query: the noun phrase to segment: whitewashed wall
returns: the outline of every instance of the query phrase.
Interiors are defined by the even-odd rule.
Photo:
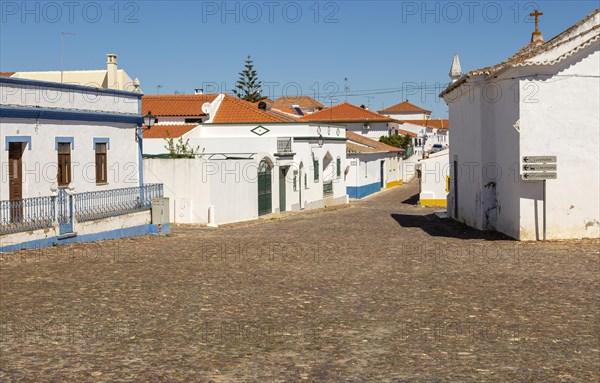
[[[447,196],[446,187],[446,179],[449,175],[450,166],[449,161],[449,154],[448,150],[444,150],[444,151],[433,154],[427,159],[424,159],[419,162],[418,168],[421,172],[421,185],[420,200],[446,200]]]

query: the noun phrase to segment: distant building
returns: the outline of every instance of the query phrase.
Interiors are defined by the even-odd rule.
[[[105,89],[123,90],[133,92],[140,92],[140,83],[138,79],[133,80],[123,69],[118,69],[117,58],[117,54],[107,54],[107,68],[100,70],[76,70],[54,71],[33,71],[11,72],[4,72],[0,75],[15,78],[54,82],[68,84],[79,85]]]
[[[451,73],[452,83],[441,94],[448,105],[452,132],[450,139],[450,161],[452,165],[448,212],[454,219],[481,230],[495,230],[520,240],[542,239],[545,225],[548,239],[597,238],[600,234],[600,171],[599,167],[600,85],[600,10],[596,10],[572,27],[545,43],[537,27],[530,43],[503,63],[462,74],[455,56]],[[525,181],[530,168],[522,158],[531,156],[557,157],[557,178],[546,181],[545,194],[543,181]]]
[[[324,105],[309,96],[284,96],[272,102],[272,109],[295,116],[300,117],[305,115],[314,113],[320,110],[324,109]]]
[[[447,149],[439,152],[433,153],[427,158],[419,161],[416,166],[418,176],[420,185],[419,194],[420,205],[431,207],[447,207],[447,196],[449,189],[449,172],[450,168],[449,159],[449,152]]]

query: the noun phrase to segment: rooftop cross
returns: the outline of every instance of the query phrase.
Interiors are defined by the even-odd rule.
[[[543,12],[539,12],[536,8],[535,12],[534,12],[529,15],[535,18],[535,31],[538,32],[539,32],[539,17],[545,14]]]

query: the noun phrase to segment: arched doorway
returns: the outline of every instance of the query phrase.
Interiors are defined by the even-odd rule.
[[[258,170],[258,215],[260,216],[272,213],[272,183],[271,166],[267,160],[262,160],[259,165]]]

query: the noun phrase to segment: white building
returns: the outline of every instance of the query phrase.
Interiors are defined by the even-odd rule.
[[[189,98],[177,95],[143,97],[143,110],[158,116],[158,124],[144,132],[144,155],[156,157],[146,159],[146,179],[165,184],[165,195],[172,199],[172,222],[224,224],[254,219],[266,214],[317,208],[347,203],[346,186],[342,171],[346,165],[345,146],[346,139],[344,127],[327,124],[319,125],[300,122],[228,95],[195,95]],[[163,158],[167,152],[165,137],[175,138],[198,150],[198,158],[187,160]],[[180,124],[181,115],[190,116],[204,107],[203,124],[192,123]]]
[[[105,89],[123,90],[133,92],[140,92],[140,82],[137,78],[133,80],[123,69],[118,69],[117,54],[107,54],[107,60],[106,69],[94,70],[75,70],[53,71],[31,71],[9,72],[3,72],[2,76],[8,77],[61,83],[75,85],[79,85]]]
[[[600,11],[596,10],[581,21],[545,43],[537,29],[530,43],[506,61],[497,65],[473,71],[461,76],[458,70],[451,71],[453,82],[441,95],[449,106],[450,117],[453,133],[450,139],[450,160],[453,164],[448,214],[453,218],[481,230],[497,230],[519,240],[542,239],[545,225],[548,239],[597,238],[600,233],[600,173],[599,169],[600,79]],[[557,156],[557,179],[547,180],[545,197],[543,182],[523,181],[523,156]]]
[[[150,220],[149,207],[139,205],[148,202],[148,197],[159,197],[158,187],[151,186],[144,196],[141,150],[141,125],[140,102],[141,94],[117,90],[100,90],[95,88],[7,77],[0,77],[0,230],[1,239],[0,250],[13,250],[28,247],[45,246],[149,233],[153,228],[149,226]],[[119,202],[130,207],[124,213],[115,207]],[[125,217],[120,215],[143,212]],[[99,217],[111,219],[101,222]]]
[[[362,198],[382,189],[403,185],[403,169],[402,156],[404,150],[392,147],[379,142],[380,137],[387,137],[393,134],[412,134],[401,129],[402,123],[391,118],[370,111],[364,108],[347,103],[343,103],[314,113],[301,118],[300,121],[316,124],[338,124],[346,127],[349,141],[347,155],[350,162],[346,172],[350,178],[348,180],[348,195],[352,198]]]
[[[450,172],[449,155],[449,150],[444,150],[439,152],[431,154],[428,158],[420,160],[417,164],[416,167],[420,185],[419,198],[421,206],[436,207],[447,207],[447,197],[449,189],[449,176]]]

